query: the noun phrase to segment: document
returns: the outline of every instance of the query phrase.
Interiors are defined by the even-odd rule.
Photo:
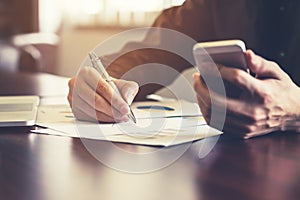
[[[103,140],[136,144],[163,146],[169,146],[189,142],[200,139],[221,134],[221,132],[207,125],[201,114],[197,105],[195,104],[184,101],[164,102],[147,102],[135,102],[131,107],[137,119],[137,124],[131,122],[131,121],[124,123],[94,123],[79,121],[75,119],[69,106],[67,105],[41,105],[38,111],[37,125],[46,128],[44,129],[34,130],[31,132],[39,133],[89,139]]]

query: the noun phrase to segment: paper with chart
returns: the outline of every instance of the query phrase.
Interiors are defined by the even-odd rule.
[[[208,126],[201,115],[198,106],[195,104],[184,101],[177,101],[175,102],[142,102],[134,103],[132,106],[133,111],[137,119],[137,125],[131,122],[123,123],[116,123],[112,124],[84,122],[76,120],[73,115],[69,106],[67,105],[44,105],[40,106],[38,114],[37,125],[49,128],[47,129],[34,130],[33,132],[48,134],[82,138],[113,141],[138,144],[153,145],[168,146],[187,142],[207,137],[221,134],[221,132]]]

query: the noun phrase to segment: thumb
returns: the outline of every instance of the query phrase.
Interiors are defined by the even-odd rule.
[[[123,80],[121,79],[114,79],[114,81],[120,92],[124,100],[130,105],[131,105],[133,101],[139,90],[139,86],[136,82]]]
[[[282,70],[280,68],[275,62],[269,61],[265,59],[260,56],[256,55],[252,50],[247,50],[245,54],[246,54],[246,58],[247,60],[248,66],[250,69],[250,71],[256,74],[257,78],[271,78],[280,79]]]

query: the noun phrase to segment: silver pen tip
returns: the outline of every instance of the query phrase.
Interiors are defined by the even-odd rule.
[[[131,113],[127,116],[135,123],[137,123],[137,121],[135,117],[131,108],[130,107],[130,111]]]

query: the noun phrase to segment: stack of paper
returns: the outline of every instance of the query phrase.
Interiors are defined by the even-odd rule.
[[[73,115],[69,106],[67,105],[46,105],[40,106],[37,121],[37,125],[48,128],[47,129],[33,130],[33,132],[65,136],[90,139],[104,140],[137,144],[151,145],[168,146],[189,142],[207,137],[221,134],[221,132],[208,126],[202,116],[197,105],[196,104],[183,101],[175,101],[173,102],[138,102],[133,104],[132,107],[134,113],[137,119],[137,125],[131,122],[123,123],[116,123],[112,124],[84,122],[76,120]]]

